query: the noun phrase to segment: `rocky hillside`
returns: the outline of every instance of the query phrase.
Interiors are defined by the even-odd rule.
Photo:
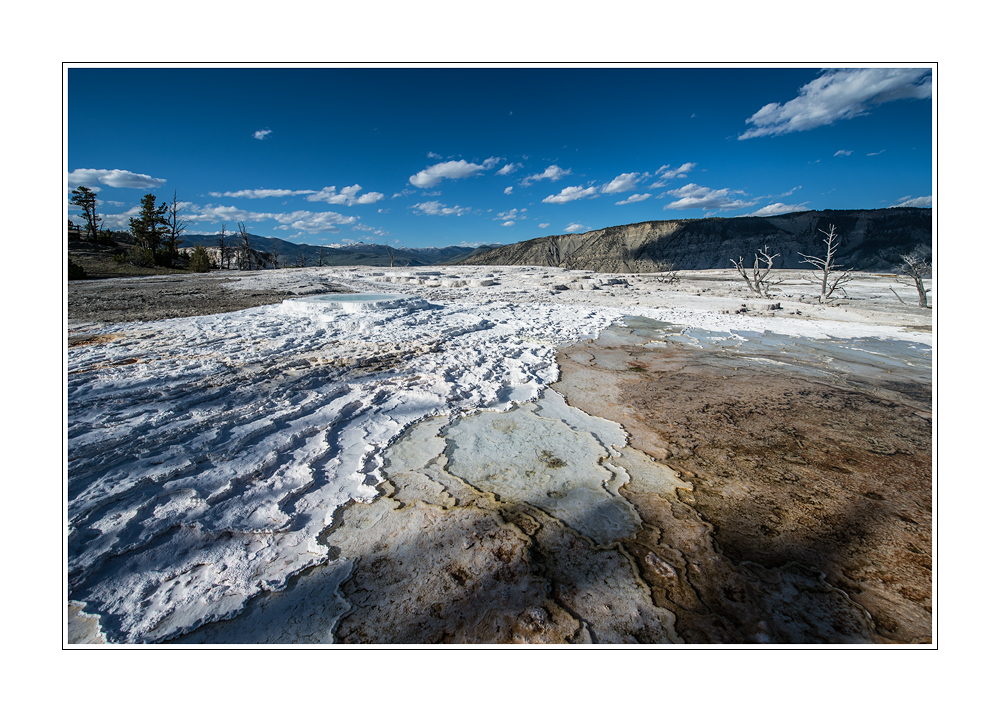
[[[803,269],[799,253],[825,255],[823,230],[834,224],[841,243],[836,255],[837,265],[864,271],[890,271],[898,265],[900,255],[918,249],[930,251],[932,236],[932,210],[921,208],[890,208],[877,210],[833,210],[801,212],[769,217],[711,218],[674,221],[655,221],[610,227],[581,234],[554,235],[505,246],[467,257],[460,263],[474,265],[540,265],[608,272],[657,272],[671,262],[676,269],[715,269],[732,267],[730,259],[744,258],[744,263],[752,264],[754,252],[766,245],[781,256],[775,261],[776,268]]]
[[[269,255],[277,251],[279,264],[297,265],[304,261],[307,266],[315,266],[319,264],[330,266],[389,266],[390,257],[384,245],[359,243],[342,247],[333,247],[298,244],[275,238],[249,234],[251,248]],[[440,248],[393,248],[392,263],[396,266],[418,266],[446,264],[482,250],[478,248],[451,246]],[[218,250],[219,235],[184,234],[181,248],[192,248],[197,245]],[[231,234],[227,238],[227,244],[236,245],[239,238]]]

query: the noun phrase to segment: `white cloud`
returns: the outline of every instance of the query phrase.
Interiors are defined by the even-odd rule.
[[[358,218],[351,216],[346,216],[333,212],[294,211],[286,214],[271,214],[271,219],[281,223],[278,229],[285,230],[293,229],[310,233],[329,232],[335,233],[340,231],[337,225],[346,225],[354,223]]]
[[[504,222],[503,221],[502,226],[511,226],[515,224],[515,220],[508,220]]]
[[[797,190],[799,190],[803,187],[801,185],[795,187],[788,191],[784,193],[776,195],[769,195],[763,197],[766,199],[777,197],[785,197],[789,196]]]
[[[457,206],[450,208],[446,207],[438,201],[431,201],[410,206],[428,215],[462,215],[471,211],[471,208]]]
[[[880,154],[884,152],[886,150],[884,149],[877,152],[872,153],[868,153],[867,156],[875,156]]]
[[[336,186],[328,186],[317,192],[313,191],[306,200],[313,202],[325,202],[329,204],[337,204],[351,206],[358,204],[372,204],[384,198],[384,194],[376,192],[370,192],[359,196],[355,195],[362,189],[358,183],[354,185],[343,188],[338,192]]]
[[[400,197],[405,197],[414,194],[416,191],[408,189],[404,189],[403,191],[399,192],[393,194],[392,199]]]
[[[496,175],[507,175],[514,172],[523,167],[521,163],[512,164],[505,164],[499,171],[497,171]]]
[[[894,68],[866,68],[857,69],[827,70],[819,77],[800,88],[798,96],[784,104],[770,103],[764,106],[745,122],[753,127],[739,136],[739,140],[770,135],[777,135],[808,130],[866,114],[872,106],[901,99],[924,99],[932,96],[931,73],[930,69]]]
[[[428,152],[427,157],[427,158],[434,159],[441,159],[442,157],[441,155],[437,154],[434,152]]]
[[[355,223],[357,218],[353,216],[347,216],[334,212],[314,212],[302,210],[285,213],[261,212],[249,211],[231,206],[218,206],[208,205],[203,207],[189,204],[187,209],[192,211],[181,216],[185,221],[196,222],[258,223],[272,221],[279,223],[278,229],[285,230],[293,229],[308,233],[331,232],[340,232],[338,225],[349,225]]]
[[[926,196],[914,198],[908,195],[901,198],[897,204],[890,206],[891,207],[932,207],[932,196]]]
[[[272,130],[266,128],[254,132],[253,137],[258,140],[264,140],[268,135],[272,133]]]
[[[634,194],[628,198],[628,199],[616,202],[615,205],[622,205],[640,202],[645,200],[651,197],[651,194],[647,193],[648,194]]]
[[[551,165],[544,172],[525,177],[522,181],[522,185],[527,186],[534,182],[546,179],[550,180],[554,182],[572,173],[569,169],[562,169],[555,165]]]
[[[754,212],[749,214],[749,216],[765,216],[778,215],[787,213],[804,211],[809,209],[805,204],[793,205],[789,205],[779,202],[764,207]]]
[[[701,208],[707,210],[711,209],[724,210],[729,210],[752,207],[757,201],[750,201],[738,200],[729,196],[729,192],[739,192],[726,189],[720,189],[714,190],[691,183],[679,189],[666,191],[679,199],[663,207],[666,209],[676,209],[680,210]]]
[[[577,232],[585,230],[586,228],[585,226],[579,223],[572,223],[566,227],[563,232],[568,233]]]
[[[540,223],[538,226],[538,227],[543,229],[549,227],[550,223]]]
[[[639,181],[650,176],[648,173],[641,174],[637,172],[625,173],[619,175],[603,187],[601,191],[603,193],[610,194],[635,190]]]
[[[656,182],[649,187],[656,188],[664,187],[670,181],[679,177],[684,178],[698,164],[690,162],[687,162],[675,169],[671,169],[669,164],[660,167],[655,173],[659,178]]]
[[[474,175],[483,170],[487,170],[500,160],[491,158],[486,161],[481,165],[467,162],[463,160],[442,162],[428,167],[409,178],[410,183],[419,188],[431,188],[444,178],[456,179],[465,178]]]
[[[238,191],[231,191],[223,193],[215,192],[210,192],[209,195],[216,197],[244,198],[253,199],[257,199],[275,197],[285,197],[317,193],[313,190],[264,189],[247,189]]]
[[[513,191],[513,187],[511,186],[507,186],[509,187],[505,188],[504,193],[506,195],[511,195]]]
[[[74,187],[82,185],[93,188],[99,183],[112,187],[121,188],[134,188],[139,189],[159,187],[166,183],[166,179],[154,178],[146,174],[139,174],[124,170],[116,169],[109,170],[105,169],[78,169],[68,174],[67,181],[68,185]]]
[[[494,220],[503,220],[526,219],[525,215],[520,215],[517,213],[526,213],[528,209],[519,209],[515,208],[508,211],[498,213]]]
[[[562,204],[589,196],[597,194],[598,190],[594,187],[584,188],[581,186],[571,186],[564,189],[558,194],[548,196],[541,201],[545,203]]]
[[[141,211],[140,206],[136,206],[123,213],[113,214],[103,214],[99,217],[107,229],[120,230],[126,230],[129,226],[129,219],[133,217],[138,217]]]
[[[853,152],[853,150],[838,150],[834,155],[835,157],[840,156],[850,156]]]
[[[352,230],[370,232],[373,236],[377,236],[379,237],[392,234],[381,228],[377,228],[363,224],[359,224],[351,227]],[[368,240],[372,238],[364,238]]]

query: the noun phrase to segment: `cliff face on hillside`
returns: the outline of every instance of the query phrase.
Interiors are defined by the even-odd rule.
[[[779,253],[775,268],[804,269],[799,253],[825,256],[824,235],[819,232],[834,224],[841,243],[835,257],[837,265],[864,271],[890,271],[900,263],[900,255],[918,249],[930,250],[932,238],[932,210],[922,208],[892,208],[878,210],[834,210],[802,212],[770,217],[712,218],[677,221],[655,221],[610,227],[581,234],[547,236],[498,248],[465,258],[461,264],[480,265],[540,265],[608,272],[657,272],[670,262],[677,269],[715,269],[732,267],[730,259],[744,258],[744,263],[753,264],[753,256],[759,248],[769,245],[771,254]]]

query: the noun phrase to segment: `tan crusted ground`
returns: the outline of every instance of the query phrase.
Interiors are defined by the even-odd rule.
[[[645,525],[638,537],[623,544],[640,565],[657,603],[677,614],[676,631],[688,642],[738,642],[756,639],[755,621],[772,628],[765,611],[778,601],[759,583],[779,570],[821,571],[829,582],[866,610],[874,623],[877,642],[928,643],[931,635],[932,501],[930,404],[902,397],[892,401],[828,384],[819,378],[790,376],[702,354],[693,359],[687,350],[590,343],[567,348],[560,354],[561,381],[554,386],[576,408],[621,422],[632,436],[632,444],[675,471],[694,487],[655,495],[627,485],[622,492],[639,511]]]

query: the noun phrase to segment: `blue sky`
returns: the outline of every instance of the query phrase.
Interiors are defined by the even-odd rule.
[[[213,233],[242,221],[250,232],[318,246],[373,242],[412,247],[514,242],[541,236],[651,220],[777,214],[799,210],[881,208],[899,205],[932,206],[932,143],[931,69],[907,67],[847,68],[546,68],[118,68],[110,66],[67,69],[67,190],[82,184],[98,191],[98,210],[108,227],[124,229],[145,192],[167,201],[176,192],[191,233]]]

